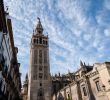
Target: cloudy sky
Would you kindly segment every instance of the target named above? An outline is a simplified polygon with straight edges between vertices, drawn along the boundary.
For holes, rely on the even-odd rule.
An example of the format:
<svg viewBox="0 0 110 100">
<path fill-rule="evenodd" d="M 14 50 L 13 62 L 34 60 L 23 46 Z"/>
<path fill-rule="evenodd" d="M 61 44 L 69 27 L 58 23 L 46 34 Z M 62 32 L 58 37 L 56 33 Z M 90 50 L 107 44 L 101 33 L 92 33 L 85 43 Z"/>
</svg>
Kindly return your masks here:
<svg viewBox="0 0 110 100">
<path fill-rule="evenodd" d="M 63 73 L 67 73 L 69 69 L 71 73 L 79 68 L 79 63 L 81 59 L 83 61 L 87 63 L 92 64 L 98 62 L 103 63 L 101 62 L 110 61 L 110 0 L 4 0 L 6 6 L 10 7 L 9 8 L 10 15 L 12 19 L 13 29 L 14 35 L 15 45 L 19 48 L 18 59 L 21 64 L 22 80 L 23 80 L 25 75 L 28 71 L 29 64 L 30 42 L 33 33 L 33 29 L 35 29 L 37 22 L 37 17 L 40 17 L 41 19 L 42 24 L 44 28 L 44 34 L 48 34 L 49 36 L 49 41 L 50 59 L 50 63 L 51 73 L 54 74 L 59 72 Z"/>
</svg>

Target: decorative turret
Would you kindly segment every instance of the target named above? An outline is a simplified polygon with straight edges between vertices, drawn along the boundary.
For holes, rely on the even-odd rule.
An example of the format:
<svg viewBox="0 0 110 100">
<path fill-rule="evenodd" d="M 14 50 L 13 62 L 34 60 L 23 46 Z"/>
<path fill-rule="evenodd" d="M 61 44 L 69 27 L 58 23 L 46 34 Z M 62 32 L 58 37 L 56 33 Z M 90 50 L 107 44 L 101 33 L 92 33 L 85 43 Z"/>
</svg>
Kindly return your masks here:
<svg viewBox="0 0 110 100">
<path fill-rule="evenodd" d="M 42 34 L 43 33 L 43 29 L 39 16 L 38 19 L 38 23 L 36 27 L 36 33 L 38 34 Z"/>
</svg>

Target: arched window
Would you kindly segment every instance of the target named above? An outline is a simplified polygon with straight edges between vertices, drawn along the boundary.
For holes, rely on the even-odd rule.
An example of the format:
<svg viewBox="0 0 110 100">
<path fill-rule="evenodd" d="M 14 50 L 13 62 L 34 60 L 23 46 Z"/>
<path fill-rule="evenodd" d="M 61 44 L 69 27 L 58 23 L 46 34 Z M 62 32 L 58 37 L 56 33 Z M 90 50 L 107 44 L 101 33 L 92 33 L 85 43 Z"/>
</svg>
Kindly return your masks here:
<svg viewBox="0 0 110 100">
<path fill-rule="evenodd" d="M 46 46 L 48 44 L 47 40 L 46 42 Z"/>
<path fill-rule="evenodd" d="M 84 87 L 82 88 L 84 96 L 88 96 L 87 95 L 86 87 Z"/>
<path fill-rule="evenodd" d="M 40 44 L 42 44 L 42 38 L 39 39 Z"/>
<path fill-rule="evenodd" d="M 39 79 L 42 79 L 43 75 L 42 73 L 39 73 Z"/>
<path fill-rule="evenodd" d="M 42 71 L 42 66 L 39 66 L 39 71 Z"/>
<path fill-rule="evenodd" d="M 40 86 L 42 86 L 42 83 L 40 83 Z"/>
<path fill-rule="evenodd" d="M 43 90 L 41 87 L 38 91 L 38 96 L 40 97 L 44 95 Z"/>
<path fill-rule="evenodd" d="M 47 63 L 47 51 L 44 51 L 44 63 Z"/>
<path fill-rule="evenodd" d="M 42 50 L 39 50 L 39 63 L 42 64 Z"/>
<path fill-rule="evenodd" d="M 100 82 L 98 81 L 95 82 L 97 90 L 97 91 L 101 91 Z"/>
<path fill-rule="evenodd" d="M 38 50 L 34 50 L 34 64 L 38 64 L 37 63 L 38 58 L 37 60 L 38 53 Z"/>
<path fill-rule="evenodd" d="M 37 40 L 37 45 L 38 43 L 38 38 Z"/>
<path fill-rule="evenodd" d="M 33 39 L 33 43 L 36 43 L 36 39 Z"/>
</svg>

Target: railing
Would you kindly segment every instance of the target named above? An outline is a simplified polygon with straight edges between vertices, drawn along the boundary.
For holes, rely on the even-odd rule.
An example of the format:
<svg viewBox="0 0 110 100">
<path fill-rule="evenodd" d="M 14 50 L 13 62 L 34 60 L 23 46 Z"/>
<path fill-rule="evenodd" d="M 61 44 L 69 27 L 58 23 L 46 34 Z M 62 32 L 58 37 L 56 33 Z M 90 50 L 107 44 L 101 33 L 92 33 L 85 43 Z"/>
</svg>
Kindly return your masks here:
<svg viewBox="0 0 110 100">
<path fill-rule="evenodd" d="M 0 54 L 0 71 L 2 71 L 4 66 L 5 66 L 5 62 L 4 58 L 2 54 Z"/>
<path fill-rule="evenodd" d="M 2 74 L 5 79 L 7 76 L 8 69 L 6 65 L 3 67 Z"/>
</svg>

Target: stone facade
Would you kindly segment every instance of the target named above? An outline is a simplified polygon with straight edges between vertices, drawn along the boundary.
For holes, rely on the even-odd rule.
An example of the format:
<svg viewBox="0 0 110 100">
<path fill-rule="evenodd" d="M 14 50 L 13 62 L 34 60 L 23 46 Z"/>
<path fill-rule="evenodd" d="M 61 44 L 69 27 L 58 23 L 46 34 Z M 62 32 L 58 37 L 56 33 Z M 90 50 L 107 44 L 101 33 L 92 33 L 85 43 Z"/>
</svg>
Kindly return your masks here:
<svg viewBox="0 0 110 100">
<path fill-rule="evenodd" d="M 30 56 L 30 60 L 29 75 L 28 92 L 28 100 L 50 100 L 51 96 L 51 84 L 50 73 L 49 58 L 48 37 L 43 34 L 43 29 L 40 19 L 38 18 L 39 20 L 36 28 L 31 40 L 31 45 Z"/>
<path fill-rule="evenodd" d="M 57 94 L 57 99 L 59 95 L 59 93 L 60 93 L 64 99 L 65 100 L 110 100 L 110 62 L 106 62 L 101 64 L 99 63 L 97 63 L 92 66 L 88 66 L 82 63 L 81 62 L 81 67 L 78 71 L 74 73 L 74 78 L 72 82 L 68 85 L 63 88 L 64 89 L 59 90 Z M 53 100 L 57 100 L 55 98 L 55 95 L 53 95 Z"/>
<path fill-rule="evenodd" d="M 110 100 L 110 62 L 100 63 L 95 63 L 93 66 L 87 65 L 84 63 L 80 62 L 80 69 L 75 72 L 62 75 L 58 74 L 60 75 L 51 76 L 51 83 L 52 81 L 51 90 L 51 99 L 47 99 L 50 100 Z M 23 99 L 26 100 L 28 99 Z M 36 100 L 38 100 L 37 98 Z"/>
<path fill-rule="evenodd" d="M 19 48 L 15 47 L 14 43 L 12 27 L 11 19 L 10 18 L 9 13 L 7 13 L 4 9 L 4 7 L 3 0 L 0 0 L 0 100 L 13 100 L 17 99 L 16 100 L 20 97 L 21 89 L 21 80 L 20 75 L 21 75 L 19 71 L 20 63 L 18 63 L 17 57 L 18 49 Z"/>
</svg>

